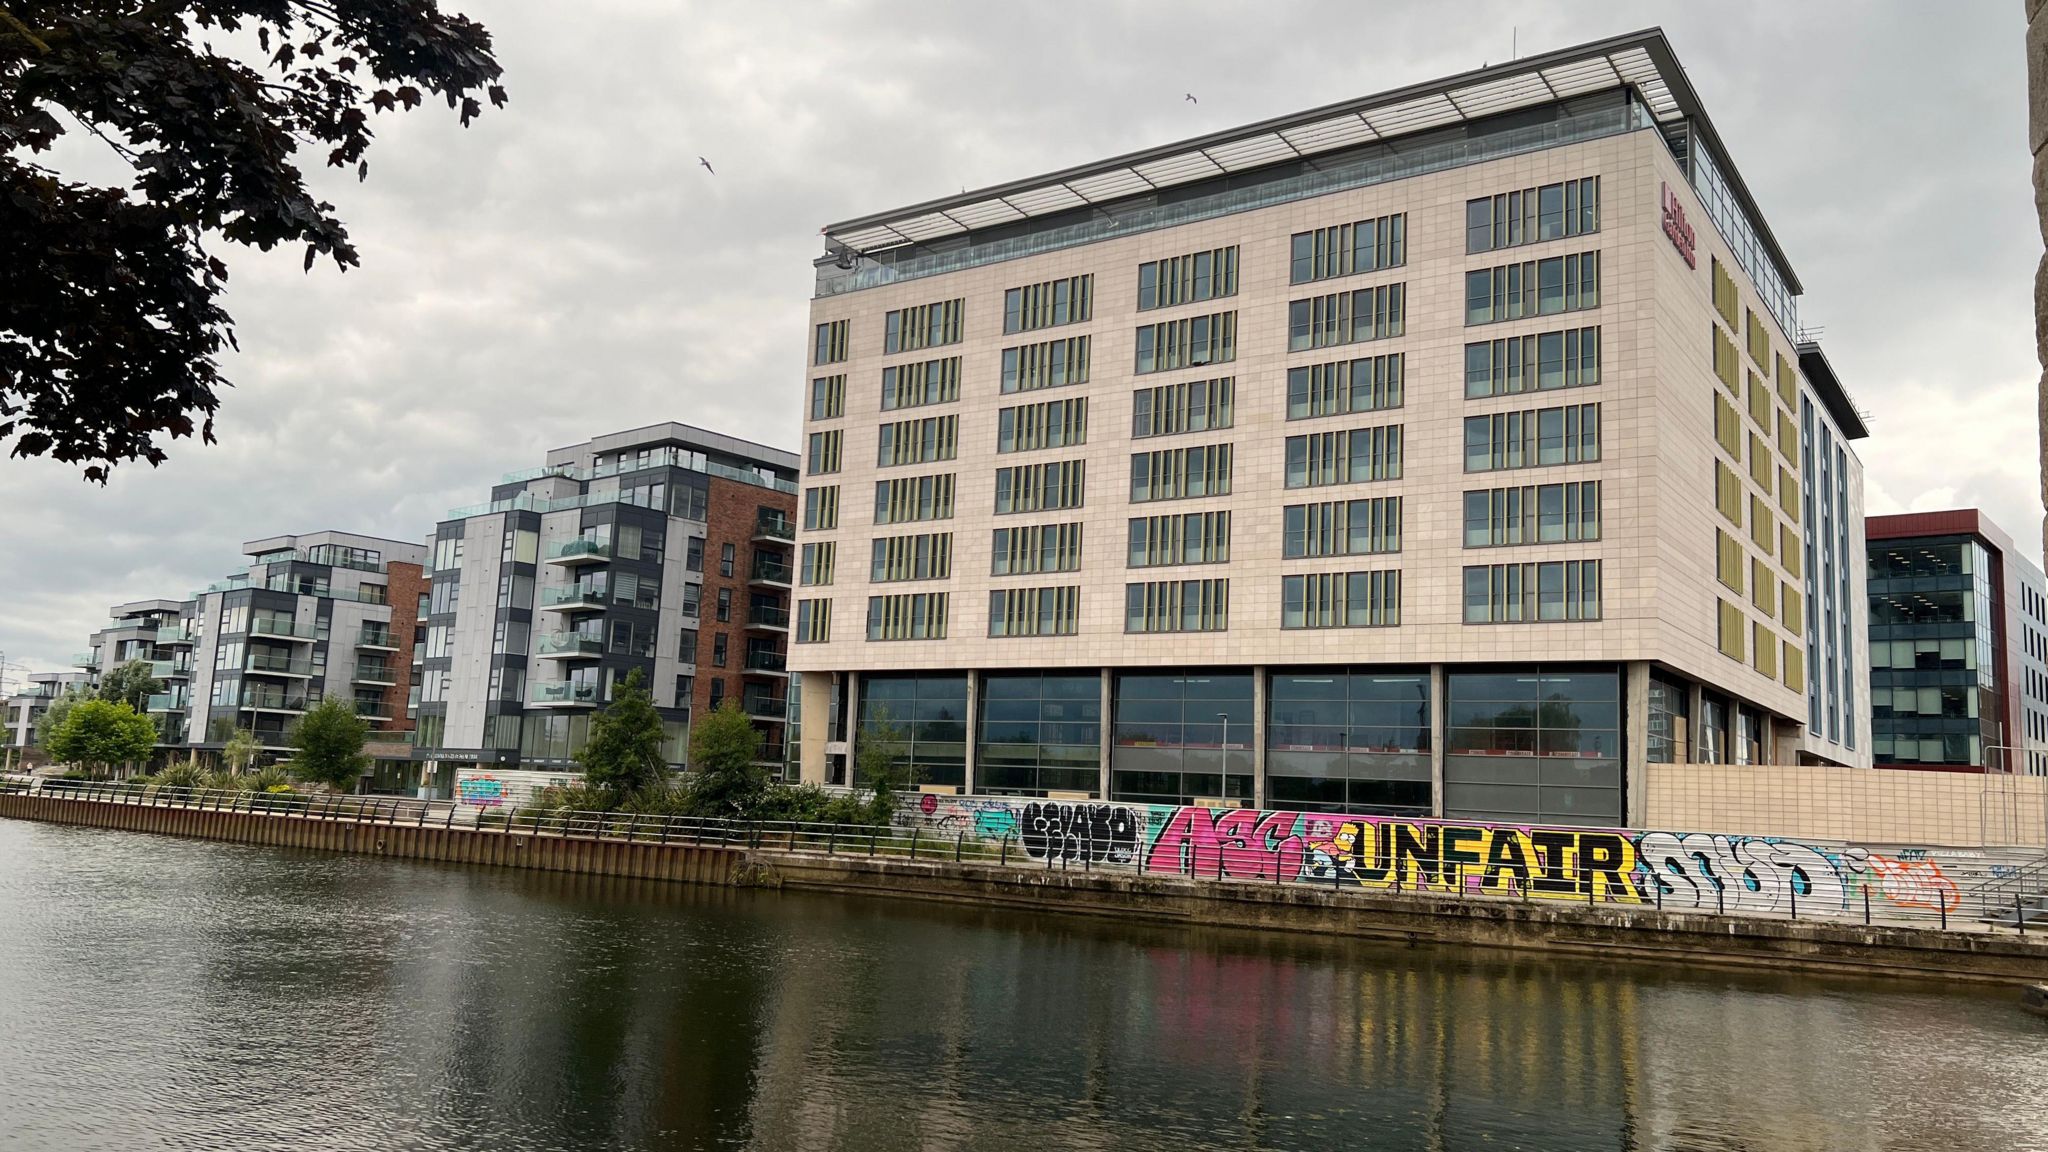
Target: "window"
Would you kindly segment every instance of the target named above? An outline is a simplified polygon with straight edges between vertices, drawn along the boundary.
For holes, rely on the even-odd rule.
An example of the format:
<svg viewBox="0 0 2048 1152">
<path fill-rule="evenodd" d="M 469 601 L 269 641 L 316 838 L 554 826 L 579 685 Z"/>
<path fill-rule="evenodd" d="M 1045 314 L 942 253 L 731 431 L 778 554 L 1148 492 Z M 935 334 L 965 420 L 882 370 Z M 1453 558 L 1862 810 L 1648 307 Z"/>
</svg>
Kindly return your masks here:
<svg viewBox="0 0 2048 1152">
<path fill-rule="evenodd" d="M 1788 518 L 1796 522 L 1800 513 L 1797 478 L 1789 468 L 1781 466 L 1778 469 L 1779 482 L 1778 489 L 1778 500 L 1781 509 Z"/>
<path fill-rule="evenodd" d="M 1772 355 L 1770 336 L 1764 323 L 1753 309 L 1745 309 L 1746 317 L 1745 329 L 1748 354 L 1759 368 L 1767 370 L 1771 367 Z"/>
<path fill-rule="evenodd" d="M 837 526 L 839 503 L 839 489 L 837 485 L 806 488 L 804 495 L 804 529 L 809 530 L 834 530 Z"/>
<path fill-rule="evenodd" d="M 721 547 L 719 570 L 721 577 L 729 578 L 733 576 L 734 565 L 736 557 L 736 546 L 731 543 L 723 543 Z"/>
<path fill-rule="evenodd" d="M 1527 244 L 1594 233 L 1599 230 L 1600 184 L 1596 175 L 1467 201 L 1467 253 L 1479 253 Z"/>
<path fill-rule="evenodd" d="M 1139 438 L 1229 428 L 1234 425 L 1234 378 L 1220 378 L 1138 389 L 1133 394 L 1132 437 Z"/>
<path fill-rule="evenodd" d="M 1139 268 L 1138 311 L 1235 296 L 1237 288 L 1238 247 L 1230 246 L 1143 263 Z"/>
<path fill-rule="evenodd" d="M 1286 506 L 1283 515 L 1283 556 L 1290 558 L 1391 553 L 1401 551 L 1402 497 L 1395 496 Z"/>
<path fill-rule="evenodd" d="M 1793 366 L 1783 354 L 1777 354 L 1776 359 L 1776 383 L 1780 398 L 1788 408 L 1796 408 L 1798 404 L 1797 388 L 1798 378 Z M 1787 451 L 1788 457 L 1797 453 Z"/>
<path fill-rule="evenodd" d="M 1402 425 L 1388 425 L 1287 437 L 1285 451 L 1285 487 L 1298 488 L 1401 478 L 1402 470 Z"/>
<path fill-rule="evenodd" d="M 988 630 L 989 637 L 1073 635 L 1078 631 L 1079 586 L 999 589 L 990 592 Z"/>
<path fill-rule="evenodd" d="M 1400 408 L 1403 403 L 1404 354 L 1393 354 L 1293 367 L 1287 371 L 1288 420 Z"/>
<path fill-rule="evenodd" d="M 1599 458 L 1599 404 L 1590 404 L 1504 412 L 1465 418 L 1466 472 L 1479 472 L 1561 464 L 1598 462 Z"/>
<path fill-rule="evenodd" d="M 809 435 L 807 473 L 815 475 L 837 473 L 840 468 L 843 433 L 840 429 L 813 432 Z"/>
<path fill-rule="evenodd" d="M 1078 521 L 994 529 L 992 540 L 992 574 L 997 576 L 1071 571 L 1081 568 L 1082 526 Z"/>
<path fill-rule="evenodd" d="M 1598 481 L 1472 490 L 1464 493 L 1464 543 L 1466 548 L 1589 541 L 1600 539 L 1600 490 Z"/>
<path fill-rule="evenodd" d="M 1750 560 L 1751 588 L 1751 603 L 1762 612 L 1767 619 L 1774 619 L 1777 615 L 1776 597 L 1778 584 L 1765 561 L 1753 556 Z"/>
<path fill-rule="evenodd" d="M 1086 442 L 1088 400 L 1084 396 L 1071 399 L 1047 401 L 1004 408 L 999 413 L 997 452 L 1002 453 L 1080 445 Z"/>
<path fill-rule="evenodd" d="M 1127 566 L 1134 567 L 1227 562 L 1230 558 L 1230 511 L 1216 511 L 1134 518 L 1129 520 Z"/>
<path fill-rule="evenodd" d="M 1750 418 L 1768 433 L 1773 429 L 1773 406 L 1770 389 L 1764 381 L 1753 372 L 1747 374 L 1747 387 L 1748 409 Z"/>
<path fill-rule="evenodd" d="M 1718 600 L 1718 646 L 1720 651 L 1731 658 L 1740 661 L 1746 659 L 1745 636 L 1745 619 L 1740 607 L 1735 603 L 1725 600 Z"/>
<path fill-rule="evenodd" d="M 819 324 L 815 328 L 814 365 L 822 365 L 842 362 L 847 359 L 850 321 L 842 319 Z"/>
<path fill-rule="evenodd" d="M 991 671 L 980 676 L 975 773 L 976 790 L 993 794 L 1036 795 L 1063 792 L 1094 796 L 1100 785 L 1103 687 L 1102 677 L 1093 671 L 1079 674 Z"/>
<path fill-rule="evenodd" d="M 702 588 L 701 584 L 687 583 L 682 586 L 680 609 L 683 615 L 696 618 L 700 612 Z"/>
<path fill-rule="evenodd" d="M 794 643 L 829 643 L 831 601 L 827 599 L 806 599 L 798 600 Z"/>
<path fill-rule="evenodd" d="M 945 416 L 899 421 L 879 426 L 877 466 L 896 466 L 955 459 L 958 416 L 950 414 Z"/>
<path fill-rule="evenodd" d="M 1293 234 L 1291 238 L 1291 283 L 1297 284 L 1369 272 L 1405 264 L 1405 214 L 1395 214 Z"/>
<path fill-rule="evenodd" d="M 727 667 L 729 655 L 729 634 L 721 632 L 714 635 L 711 662 L 713 667 L 722 668 Z"/>
<path fill-rule="evenodd" d="M 1727 398 L 1719 393 L 1714 393 L 1714 412 L 1715 436 L 1717 444 L 1739 463 L 1742 459 L 1742 432 L 1736 411 Z"/>
<path fill-rule="evenodd" d="M 1714 373 L 1730 393 L 1739 395 L 1740 389 L 1739 385 L 1741 370 L 1735 347 L 1729 334 L 1717 325 L 1710 325 L 1712 336 L 1712 360 Z"/>
<path fill-rule="evenodd" d="M 836 542 L 827 541 L 819 543 L 808 543 L 801 546 L 799 584 L 805 586 L 826 586 L 832 584 L 836 554 Z"/>
<path fill-rule="evenodd" d="M 732 605 L 733 590 L 729 588 L 718 588 L 716 595 L 716 621 L 721 622 L 730 622 Z"/>
<path fill-rule="evenodd" d="M 683 664 L 693 665 L 697 662 L 699 634 L 695 629 L 684 629 L 679 632 L 678 653 L 678 661 Z"/>
<path fill-rule="evenodd" d="M 874 524 L 887 524 L 952 518 L 953 514 L 955 474 L 936 474 L 877 481 L 875 489 Z"/>
<path fill-rule="evenodd" d="M 1193 580 L 1126 584 L 1126 633 L 1148 633 L 1222 631 L 1227 629 L 1229 586 L 1228 579 Z"/>
<path fill-rule="evenodd" d="M 1721 318 L 1731 329 L 1739 323 L 1739 306 L 1737 289 L 1732 277 L 1718 257 L 1713 257 L 1711 263 L 1713 304 Z"/>
<path fill-rule="evenodd" d="M 1132 454 L 1131 459 L 1130 501 L 1137 502 L 1229 494 L 1231 490 L 1232 449 L 1230 444 L 1185 447 Z"/>
<path fill-rule="evenodd" d="M 1000 391 L 1008 393 L 1084 383 L 1089 379 L 1090 337 L 1086 335 L 1003 349 Z"/>
<path fill-rule="evenodd" d="M 1008 289 L 1005 295 L 1005 314 L 1004 333 L 1010 334 L 1087 321 L 1092 315 L 1092 275 L 1083 275 Z"/>
<path fill-rule="evenodd" d="M 1466 322 L 1467 326 L 1599 307 L 1599 252 L 1593 251 L 1470 271 L 1466 275 Z"/>
<path fill-rule="evenodd" d="M 1776 470 L 1764 439 L 1752 432 L 1748 436 L 1748 443 L 1750 466 L 1750 478 L 1768 494 L 1772 491 Z"/>
<path fill-rule="evenodd" d="M 692 536 L 687 538 L 686 547 L 686 570 L 693 572 L 703 572 L 705 538 Z"/>
<path fill-rule="evenodd" d="M 1464 569 L 1464 621 L 1471 624 L 1600 620 L 1600 560 L 1579 560 L 1552 562 L 1469 566 Z"/>
<path fill-rule="evenodd" d="M 1787 460 L 1799 460 L 1799 443 L 1797 429 L 1789 414 L 1780 410 L 1776 417 L 1778 436 L 1777 445 L 1779 453 Z"/>
<path fill-rule="evenodd" d="M 1136 356 L 1135 371 L 1139 374 L 1230 362 L 1235 359 L 1235 333 L 1237 314 L 1233 311 L 1187 317 L 1140 327 L 1135 334 Z"/>
<path fill-rule="evenodd" d="M 871 596 L 868 601 L 867 640 L 921 640 L 944 639 L 947 634 L 947 593 L 926 593 Z"/>
<path fill-rule="evenodd" d="M 1083 461 L 1073 460 L 999 468 L 996 475 L 995 510 L 997 514 L 1045 511 L 1082 507 L 1085 494 L 1085 465 Z"/>
<path fill-rule="evenodd" d="M 811 402 L 810 417 L 814 420 L 837 418 L 843 416 L 845 375 L 836 375 L 831 377 L 814 378 L 811 383 Z"/>
<path fill-rule="evenodd" d="M 1805 677 L 1803 661 L 1803 651 L 1790 640 L 1783 642 L 1783 682 L 1786 686 L 1795 690 L 1802 690 L 1805 686 Z"/>
<path fill-rule="evenodd" d="M 1288 629 L 1398 626 L 1399 622 L 1400 571 L 1392 570 L 1287 575 L 1282 577 L 1282 627 Z"/>
<path fill-rule="evenodd" d="M 960 357 L 950 357 L 883 368 L 881 406 L 884 411 L 955 401 L 959 398 Z"/>
<path fill-rule="evenodd" d="M 1794 579 L 1802 579 L 1803 551 L 1798 533 L 1791 526 L 1780 526 L 1780 557 L 1787 574 Z"/>
<path fill-rule="evenodd" d="M 953 344 L 960 341 L 964 300 L 956 299 L 890 311 L 885 318 L 885 355 Z"/>
<path fill-rule="evenodd" d="M 949 578 L 952 538 L 951 532 L 875 538 L 872 543 L 872 551 L 870 579 L 875 582 Z"/>
<path fill-rule="evenodd" d="M 1600 328 L 1587 327 L 1469 344 L 1465 345 L 1465 394 L 1468 399 L 1595 385 L 1600 382 Z"/>
<path fill-rule="evenodd" d="M 1404 333 L 1404 284 L 1396 283 L 1292 301 L 1289 306 L 1289 351 L 1295 351 L 1396 337 Z"/>
<path fill-rule="evenodd" d="M 1717 554 L 1716 571 L 1717 579 L 1727 588 L 1739 595 L 1744 591 L 1743 558 L 1744 554 L 1740 541 L 1724 532 L 1717 531 Z"/>
</svg>

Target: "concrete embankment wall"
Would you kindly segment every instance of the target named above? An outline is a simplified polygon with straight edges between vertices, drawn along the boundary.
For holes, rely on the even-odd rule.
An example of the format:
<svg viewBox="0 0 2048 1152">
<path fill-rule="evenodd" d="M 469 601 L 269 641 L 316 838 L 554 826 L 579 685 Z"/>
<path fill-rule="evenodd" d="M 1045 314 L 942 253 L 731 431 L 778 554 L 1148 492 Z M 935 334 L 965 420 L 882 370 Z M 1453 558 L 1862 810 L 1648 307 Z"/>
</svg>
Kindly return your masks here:
<svg viewBox="0 0 2048 1152">
<path fill-rule="evenodd" d="M 2011 982 L 2048 980 L 2048 937 L 1648 911 L 1623 907 L 1388 894 L 1071 868 L 1018 868 L 877 856 L 803 854 L 707 846 L 575 839 L 469 828 L 371 824 L 256 813 L 169 808 L 0 793 L 0 816 L 246 843 L 605 876 L 892 897 L 1196 925 L 1289 931 L 1411 943 L 1516 948 L 1658 962 Z"/>
</svg>

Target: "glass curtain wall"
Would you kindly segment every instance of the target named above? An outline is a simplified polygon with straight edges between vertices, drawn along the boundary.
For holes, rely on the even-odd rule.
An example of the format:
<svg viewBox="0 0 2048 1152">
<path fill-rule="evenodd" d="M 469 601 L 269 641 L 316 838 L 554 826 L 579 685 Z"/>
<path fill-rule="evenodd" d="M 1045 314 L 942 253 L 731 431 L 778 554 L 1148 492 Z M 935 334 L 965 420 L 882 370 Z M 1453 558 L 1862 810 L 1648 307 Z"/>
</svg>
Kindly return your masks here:
<svg viewBox="0 0 2048 1152">
<path fill-rule="evenodd" d="M 990 672 L 981 675 L 976 756 L 976 790 L 982 793 L 1041 796 L 1055 791 L 1100 796 L 1101 680 L 1099 674 Z"/>
<path fill-rule="evenodd" d="M 1274 672 L 1269 683 L 1267 754 L 1267 805 L 1272 808 L 1388 815 L 1425 816 L 1432 811 L 1429 676 L 1423 671 L 1324 668 Z"/>
<path fill-rule="evenodd" d="M 1872 706 L 1875 736 L 1874 759 L 1881 764 L 1932 764 L 1983 767 L 1996 758 L 1995 746 L 2015 742 L 2003 734 L 1994 652 L 1995 626 L 1999 616 L 1995 564 L 1985 546 L 1970 537 L 1872 542 L 1869 549 L 1869 581 Z"/>
<path fill-rule="evenodd" d="M 1533 666 L 1447 676 L 1447 727 L 1445 769 L 1445 811 L 1448 816 L 1515 823 L 1619 826 L 1623 819 L 1622 773 L 1621 674 L 1615 667 L 1559 668 Z"/>
<path fill-rule="evenodd" d="M 1112 798 L 1119 801 L 1180 805 L 1193 804 L 1200 798 L 1228 798 L 1249 804 L 1254 794 L 1255 701 L 1253 676 L 1248 672 L 1192 672 L 1122 673 L 1115 676 L 1111 761 Z"/>
<path fill-rule="evenodd" d="M 860 678 L 857 744 L 877 740 L 891 744 L 901 786 L 905 781 L 900 774 L 908 769 L 908 785 L 932 784 L 964 787 L 968 688 L 965 674 L 916 675 L 874 674 Z M 855 770 L 855 787 L 872 784 Z"/>
</svg>

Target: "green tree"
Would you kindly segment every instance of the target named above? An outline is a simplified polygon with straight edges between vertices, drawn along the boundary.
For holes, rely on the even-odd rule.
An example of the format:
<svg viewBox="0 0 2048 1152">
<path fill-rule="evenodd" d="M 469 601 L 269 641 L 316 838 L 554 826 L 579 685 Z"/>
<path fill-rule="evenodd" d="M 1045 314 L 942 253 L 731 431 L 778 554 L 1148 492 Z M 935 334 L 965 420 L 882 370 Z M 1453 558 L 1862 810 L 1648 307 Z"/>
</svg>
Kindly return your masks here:
<svg viewBox="0 0 2048 1152">
<path fill-rule="evenodd" d="M 350 705 L 338 699 L 324 700 L 299 718 L 288 733 L 288 741 L 294 750 L 293 771 L 299 778 L 341 790 L 352 791 L 371 760 L 361 752 L 369 731 L 367 721 L 357 715 Z"/>
<path fill-rule="evenodd" d="M 137 713 L 128 704 L 85 698 L 68 709 L 60 723 L 52 729 L 48 743 L 50 753 L 60 761 L 78 764 L 94 775 L 104 775 L 115 765 L 143 759 L 149 756 L 157 743 L 158 730 L 148 717 Z"/>
<path fill-rule="evenodd" d="M 105 673 L 97 692 L 98 698 L 105 701 L 126 703 L 137 713 L 146 713 L 148 696 L 164 691 L 164 683 L 152 675 L 149 663 L 139 660 L 130 660 Z"/>
<path fill-rule="evenodd" d="M 886 710 L 881 710 L 862 730 L 855 749 L 855 781 L 871 788 L 870 819 L 878 823 L 886 822 L 894 813 L 897 805 L 896 790 L 912 781 L 912 773 L 904 752 L 907 733 L 890 719 Z"/>
<path fill-rule="evenodd" d="M 204 246 L 209 237 L 262 249 L 304 244 L 306 270 L 323 254 L 345 270 L 360 259 L 332 205 L 313 197 L 293 159 L 303 143 L 327 164 L 366 178 L 370 115 L 416 107 L 424 90 L 444 98 L 466 127 L 481 111 L 478 96 L 505 103 L 488 31 L 430 0 L 171 0 L 142 4 L 84 0 L 7 0 L 0 10 L 0 280 L 0 441 L 13 436 L 15 457 L 49 456 L 81 467 L 86 480 L 102 482 L 121 461 L 167 459 L 155 438 L 199 435 L 211 443 L 221 378 L 215 356 L 234 341 L 231 316 L 218 303 L 229 269 Z M 80 129 L 107 145 L 134 175 L 132 188 L 75 183 L 32 155 L 50 153 L 64 135 Z"/>
<path fill-rule="evenodd" d="M 76 684 L 67 686 L 35 720 L 33 726 L 33 738 L 36 745 L 48 748 L 52 734 L 63 724 L 65 718 L 76 704 L 95 697 Z"/>
<path fill-rule="evenodd" d="M 655 708 L 641 671 L 636 669 L 615 687 L 611 702 L 592 717 L 589 739 L 577 756 L 587 785 L 605 789 L 618 796 L 630 795 L 666 781 L 668 770 L 661 750 L 665 736 L 662 720 Z"/>
<path fill-rule="evenodd" d="M 222 761 L 230 772 L 239 775 L 247 773 L 261 752 L 261 743 L 251 729 L 237 728 L 226 740 L 221 750 Z"/>
<path fill-rule="evenodd" d="M 693 722 L 690 743 L 690 765 L 694 774 L 691 791 L 693 811 L 698 815 L 726 818 L 744 818 L 753 815 L 769 791 L 768 773 L 757 762 L 763 740 L 760 732 L 735 699 L 728 697 L 713 712 Z"/>
</svg>

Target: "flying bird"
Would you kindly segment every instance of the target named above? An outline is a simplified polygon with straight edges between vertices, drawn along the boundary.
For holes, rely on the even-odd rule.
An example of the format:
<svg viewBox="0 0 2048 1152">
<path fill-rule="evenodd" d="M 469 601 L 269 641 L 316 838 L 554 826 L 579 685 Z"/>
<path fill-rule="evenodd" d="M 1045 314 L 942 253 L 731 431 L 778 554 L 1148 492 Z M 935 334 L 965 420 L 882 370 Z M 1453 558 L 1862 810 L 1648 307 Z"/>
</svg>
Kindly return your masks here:
<svg viewBox="0 0 2048 1152">
<path fill-rule="evenodd" d="M 1186 102 L 1200 103 L 1199 102 L 1196 97 L 1190 93 L 1184 94 Z"/>
<path fill-rule="evenodd" d="M 700 155 L 698 159 L 701 166 L 714 175 L 716 174 L 711 164 L 705 158 Z"/>
</svg>

